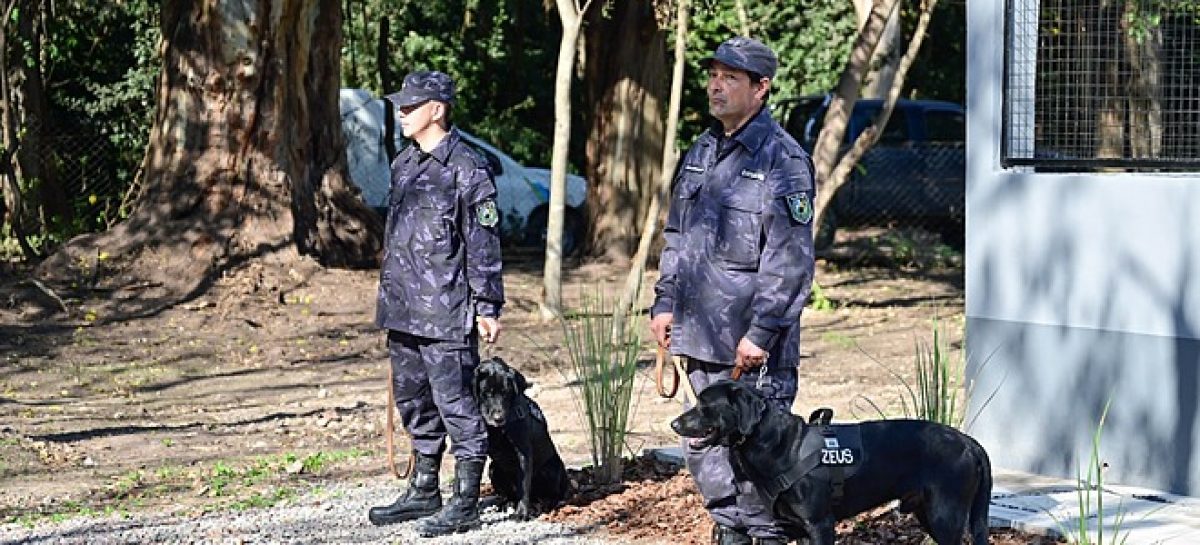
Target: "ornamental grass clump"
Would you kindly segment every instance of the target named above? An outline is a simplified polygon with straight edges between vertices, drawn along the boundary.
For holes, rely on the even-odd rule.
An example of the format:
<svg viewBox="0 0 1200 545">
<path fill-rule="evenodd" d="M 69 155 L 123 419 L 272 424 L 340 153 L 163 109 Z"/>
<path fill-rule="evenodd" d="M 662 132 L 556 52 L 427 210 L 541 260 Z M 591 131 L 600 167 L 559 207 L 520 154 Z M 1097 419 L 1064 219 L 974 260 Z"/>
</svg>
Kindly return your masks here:
<svg viewBox="0 0 1200 545">
<path fill-rule="evenodd" d="M 573 375 L 572 380 L 578 410 L 587 423 L 596 481 L 600 483 L 611 483 L 620 481 L 623 466 L 622 460 L 631 409 L 635 375 L 641 348 L 641 332 L 645 326 L 638 317 L 614 320 L 614 313 L 601 294 L 582 298 L 581 309 L 560 319 Z"/>
</svg>

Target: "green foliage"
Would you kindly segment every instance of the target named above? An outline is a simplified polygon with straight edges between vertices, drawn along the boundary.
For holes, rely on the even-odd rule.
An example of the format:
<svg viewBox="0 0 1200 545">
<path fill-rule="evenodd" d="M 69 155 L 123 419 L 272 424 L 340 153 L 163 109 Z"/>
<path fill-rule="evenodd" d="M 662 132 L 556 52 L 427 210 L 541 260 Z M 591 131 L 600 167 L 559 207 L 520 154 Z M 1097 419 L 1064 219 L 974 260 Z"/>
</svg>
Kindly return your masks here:
<svg viewBox="0 0 1200 545">
<path fill-rule="evenodd" d="M 581 308 L 571 316 L 561 319 L 566 346 L 573 371 L 577 406 L 582 416 L 586 418 L 591 442 L 591 452 L 596 471 L 596 479 L 600 482 L 615 482 L 620 479 L 622 468 L 622 452 L 628 427 L 635 374 L 641 349 L 641 332 L 645 326 L 640 319 L 628 319 L 620 331 L 614 331 L 613 305 L 607 304 L 601 292 L 583 299 Z"/>
<path fill-rule="evenodd" d="M 833 0 L 800 0 L 796 1 L 746 2 L 751 36 L 762 41 L 774 49 L 779 57 L 779 70 L 772 84 L 772 97 L 779 98 L 824 93 L 834 88 L 849 55 L 856 30 L 853 3 Z M 699 2 L 694 8 L 688 40 L 686 79 L 681 117 L 681 142 L 691 142 L 705 127 L 702 122 L 708 111 L 705 90 L 707 75 L 700 67 L 700 60 L 710 55 L 721 42 L 740 33 L 734 0 L 710 0 Z"/>
<path fill-rule="evenodd" d="M 816 311 L 821 311 L 834 310 L 836 306 L 827 296 L 823 288 L 818 283 L 814 281 L 811 286 L 811 292 L 809 302 L 809 307 Z"/>
<path fill-rule="evenodd" d="M 925 41 L 909 73 L 901 96 L 907 98 L 934 99 L 950 101 L 961 104 L 965 102 L 966 68 L 966 2 L 962 0 L 941 0 L 933 11 Z M 911 36 L 916 26 L 919 15 L 916 3 L 902 3 L 905 36 Z"/>
<path fill-rule="evenodd" d="M 54 3 L 53 14 L 44 15 L 44 24 L 38 25 L 44 47 L 35 53 L 27 42 L 8 53 L 26 55 L 39 54 L 41 73 L 29 76 L 41 78 L 50 115 L 37 126 L 19 126 L 22 139 L 35 136 L 46 144 L 35 152 L 42 164 L 54 168 L 70 199 L 73 221 L 57 217 L 40 217 L 30 242 L 40 252 L 78 233 L 104 228 L 129 212 L 119 209 L 122 195 L 130 188 L 146 147 L 153 110 L 153 88 L 160 66 L 157 50 L 159 39 L 158 3 L 147 0 L 97 3 L 83 0 L 66 0 Z M 31 209 L 36 209 L 39 180 L 27 179 L 18 181 Z M 17 12 L 13 17 L 29 17 L 33 14 Z M 27 57 L 24 66 L 35 66 Z"/>
<path fill-rule="evenodd" d="M 436 69 L 450 74 L 456 80 L 458 99 L 453 112 L 454 123 L 495 144 L 522 163 L 548 166 L 553 126 L 553 76 L 561 30 L 557 15 L 536 0 L 446 0 L 435 2 L 364 0 L 348 4 L 351 8 L 344 18 L 342 87 L 365 87 L 380 96 L 397 90 L 405 74 L 416 69 Z M 384 90 L 376 50 L 381 18 L 389 17 L 387 69 L 392 76 Z"/>
</svg>

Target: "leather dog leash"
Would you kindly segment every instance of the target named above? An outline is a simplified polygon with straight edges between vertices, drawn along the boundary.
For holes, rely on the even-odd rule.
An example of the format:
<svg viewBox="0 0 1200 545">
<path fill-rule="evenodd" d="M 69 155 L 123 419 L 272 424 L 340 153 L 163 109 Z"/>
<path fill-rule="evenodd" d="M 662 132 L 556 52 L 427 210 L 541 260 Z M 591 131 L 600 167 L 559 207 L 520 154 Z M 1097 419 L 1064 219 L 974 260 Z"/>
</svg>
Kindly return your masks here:
<svg viewBox="0 0 1200 545">
<path fill-rule="evenodd" d="M 414 468 L 415 462 L 415 458 L 410 456 L 403 472 L 398 470 L 395 461 L 395 454 L 394 439 L 395 431 L 394 414 L 396 410 L 394 394 L 394 379 L 392 367 L 389 361 L 388 368 L 387 398 L 386 441 L 388 465 L 393 475 L 402 480 L 408 477 Z"/>
<path fill-rule="evenodd" d="M 687 374 L 682 362 L 682 358 L 670 355 L 659 345 L 656 356 L 656 388 L 659 395 L 664 398 L 674 398 L 681 382 L 685 389 L 685 402 L 694 403 L 697 398 L 693 386 L 687 378 Z M 669 392 L 664 388 L 664 375 L 666 362 L 669 358 L 672 363 L 671 369 L 673 377 L 672 386 Z"/>
</svg>

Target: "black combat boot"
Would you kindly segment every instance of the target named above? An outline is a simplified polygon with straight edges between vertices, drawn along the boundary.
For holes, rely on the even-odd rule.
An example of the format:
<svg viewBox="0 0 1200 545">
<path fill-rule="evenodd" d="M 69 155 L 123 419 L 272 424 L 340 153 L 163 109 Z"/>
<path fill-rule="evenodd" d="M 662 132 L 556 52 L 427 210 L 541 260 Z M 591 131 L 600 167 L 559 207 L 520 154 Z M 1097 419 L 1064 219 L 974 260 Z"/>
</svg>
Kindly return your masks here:
<svg viewBox="0 0 1200 545">
<path fill-rule="evenodd" d="M 712 540 L 713 545 L 752 545 L 753 541 L 749 535 L 738 531 L 733 528 L 718 524 L 713 527 Z"/>
<path fill-rule="evenodd" d="M 444 508 L 435 515 L 422 521 L 417 530 L 425 538 L 475 530 L 481 526 L 478 505 L 481 478 L 483 471 L 485 459 L 481 458 L 456 460 L 454 492 L 452 496 Z"/>
<path fill-rule="evenodd" d="M 414 451 L 412 455 L 415 461 L 408 488 L 403 495 L 390 505 L 371 507 L 368 516 L 370 523 L 377 525 L 391 524 L 413 520 L 435 514 L 442 506 L 442 500 L 438 485 L 438 474 L 442 455 L 425 455 Z"/>
</svg>

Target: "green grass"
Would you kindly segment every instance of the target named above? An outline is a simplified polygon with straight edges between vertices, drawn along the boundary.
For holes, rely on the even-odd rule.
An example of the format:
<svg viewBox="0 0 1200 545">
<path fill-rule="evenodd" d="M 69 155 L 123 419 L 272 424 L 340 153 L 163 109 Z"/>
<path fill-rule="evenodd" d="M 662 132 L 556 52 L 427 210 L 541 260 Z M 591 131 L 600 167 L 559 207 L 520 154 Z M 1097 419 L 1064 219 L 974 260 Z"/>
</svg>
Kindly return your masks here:
<svg viewBox="0 0 1200 545">
<path fill-rule="evenodd" d="M 852 337 L 844 333 L 831 331 L 822 334 L 821 339 L 823 342 L 843 348 L 847 349 L 855 347 L 858 343 Z"/>
<path fill-rule="evenodd" d="M 268 507 L 296 498 L 307 485 L 309 478 L 327 471 L 344 461 L 370 455 L 368 451 L 356 448 L 347 450 L 321 451 L 305 454 L 287 453 L 244 460 L 215 460 L 210 465 L 188 468 L 175 465 L 166 465 L 156 468 L 130 471 L 114 476 L 105 493 L 83 500 L 73 500 L 44 506 L 5 518 L 2 522 L 19 524 L 30 527 L 42 522 L 60 522 L 78 517 L 127 515 L 150 503 L 161 503 L 175 495 L 184 494 L 200 498 L 201 502 L 196 508 L 202 512 L 216 512 Z M 293 463 L 299 463 L 300 472 L 288 470 Z"/>
</svg>

